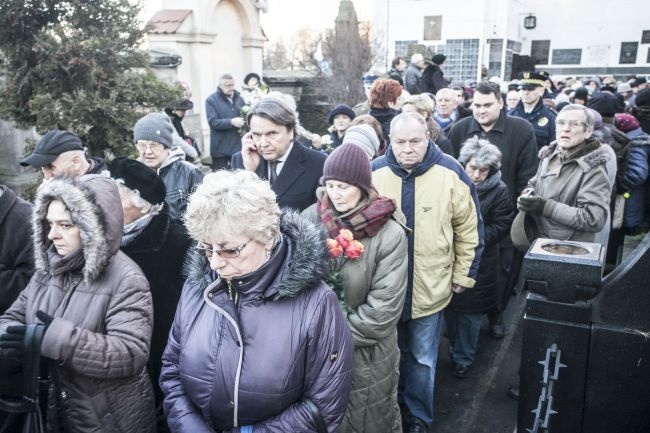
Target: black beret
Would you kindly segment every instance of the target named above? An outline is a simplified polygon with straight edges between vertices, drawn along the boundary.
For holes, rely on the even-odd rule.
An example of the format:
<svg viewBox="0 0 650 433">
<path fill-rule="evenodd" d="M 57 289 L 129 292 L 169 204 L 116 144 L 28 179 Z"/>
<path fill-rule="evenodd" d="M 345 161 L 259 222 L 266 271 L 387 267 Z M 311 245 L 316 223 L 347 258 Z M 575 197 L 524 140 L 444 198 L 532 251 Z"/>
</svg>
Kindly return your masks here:
<svg viewBox="0 0 650 433">
<path fill-rule="evenodd" d="M 328 124 L 332 124 L 335 116 L 339 114 L 343 114 L 347 116 L 352 120 L 356 117 L 355 113 L 348 105 L 344 104 L 338 104 L 329 112 L 327 118 Z"/>
<path fill-rule="evenodd" d="M 640 90 L 635 97 L 635 104 L 637 107 L 641 107 L 645 108 L 650 107 L 650 88 L 646 88 L 641 90 Z"/>
<path fill-rule="evenodd" d="M 112 178 L 117 179 L 122 179 L 126 187 L 132 190 L 137 190 L 142 198 L 152 204 L 158 204 L 164 202 L 166 194 L 166 187 L 162 180 L 155 171 L 139 161 L 122 157 L 117 157 L 109 164 L 109 168 Z"/>
<path fill-rule="evenodd" d="M 256 77 L 259 84 L 262 81 L 260 76 L 256 73 L 252 72 L 250 73 L 249 73 L 245 76 L 243 81 L 245 85 L 248 85 L 248 82 L 251 78 Z"/>
<path fill-rule="evenodd" d="M 591 108 L 600 113 L 604 117 L 613 117 L 616 113 L 624 111 L 624 105 L 618 97 L 608 92 L 597 92 L 592 97 L 587 104 L 587 107 Z"/>
<path fill-rule="evenodd" d="M 445 62 L 446 58 L 447 57 L 443 54 L 437 54 L 432 57 L 432 62 L 437 65 L 439 65 Z"/>
</svg>

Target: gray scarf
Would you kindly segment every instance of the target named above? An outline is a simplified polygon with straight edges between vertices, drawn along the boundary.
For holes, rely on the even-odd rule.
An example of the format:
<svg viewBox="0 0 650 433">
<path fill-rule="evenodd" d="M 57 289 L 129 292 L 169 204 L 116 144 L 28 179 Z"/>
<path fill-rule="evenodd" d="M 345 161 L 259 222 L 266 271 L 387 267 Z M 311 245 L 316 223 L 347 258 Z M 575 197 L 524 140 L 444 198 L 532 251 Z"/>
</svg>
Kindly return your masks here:
<svg viewBox="0 0 650 433">
<path fill-rule="evenodd" d="M 135 238 L 141 234 L 148 225 L 153 218 L 159 212 L 150 212 L 138 219 L 124 226 L 123 230 L 123 234 L 121 242 L 121 247 L 124 247 L 131 243 Z"/>
<path fill-rule="evenodd" d="M 478 194 L 486 192 L 492 189 L 499 184 L 501 178 L 501 174 L 500 170 L 496 171 L 496 172 L 489 176 L 483 181 L 475 186 Z"/>
</svg>

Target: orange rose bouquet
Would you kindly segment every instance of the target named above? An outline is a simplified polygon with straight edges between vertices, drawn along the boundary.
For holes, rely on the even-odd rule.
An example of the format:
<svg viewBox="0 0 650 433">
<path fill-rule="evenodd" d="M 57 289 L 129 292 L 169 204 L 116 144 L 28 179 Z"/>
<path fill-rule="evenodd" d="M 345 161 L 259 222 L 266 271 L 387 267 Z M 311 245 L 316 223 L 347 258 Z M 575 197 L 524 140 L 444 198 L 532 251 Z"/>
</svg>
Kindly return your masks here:
<svg viewBox="0 0 650 433">
<path fill-rule="evenodd" d="M 330 273 L 328 282 L 337 295 L 341 305 L 346 312 L 352 311 L 345 301 L 345 291 L 340 271 L 344 264 L 349 260 L 355 260 L 359 258 L 364 251 L 364 245 L 359 241 L 354 239 L 352 232 L 346 229 L 342 229 L 334 239 L 328 238 L 326 242 L 330 258 Z"/>
</svg>

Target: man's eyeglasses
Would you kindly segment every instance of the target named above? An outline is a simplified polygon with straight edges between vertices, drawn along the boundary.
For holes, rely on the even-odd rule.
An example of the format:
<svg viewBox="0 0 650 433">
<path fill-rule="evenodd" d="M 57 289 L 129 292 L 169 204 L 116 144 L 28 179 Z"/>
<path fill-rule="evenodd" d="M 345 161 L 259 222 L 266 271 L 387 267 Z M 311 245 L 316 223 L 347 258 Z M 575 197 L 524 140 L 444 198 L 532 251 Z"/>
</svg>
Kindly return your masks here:
<svg viewBox="0 0 650 433">
<path fill-rule="evenodd" d="M 557 127 L 558 127 L 562 128 L 568 125 L 571 128 L 576 128 L 580 126 L 586 127 L 587 126 L 586 122 L 582 121 L 575 120 L 557 119 L 555 123 Z"/>
<path fill-rule="evenodd" d="M 152 151 L 154 152 L 159 151 L 164 149 L 166 147 L 162 144 L 157 142 L 151 141 L 139 141 L 136 143 L 136 147 L 139 151 L 144 152 L 148 148 Z"/>
<path fill-rule="evenodd" d="M 241 252 L 251 241 L 251 239 L 245 243 L 235 248 L 229 249 L 214 249 L 212 246 L 200 243 L 194 249 L 201 254 L 206 256 L 207 258 L 211 258 L 215 252 L 219 256 L 225 258 L 234 258 L 240 256 Z"/>
</svg>

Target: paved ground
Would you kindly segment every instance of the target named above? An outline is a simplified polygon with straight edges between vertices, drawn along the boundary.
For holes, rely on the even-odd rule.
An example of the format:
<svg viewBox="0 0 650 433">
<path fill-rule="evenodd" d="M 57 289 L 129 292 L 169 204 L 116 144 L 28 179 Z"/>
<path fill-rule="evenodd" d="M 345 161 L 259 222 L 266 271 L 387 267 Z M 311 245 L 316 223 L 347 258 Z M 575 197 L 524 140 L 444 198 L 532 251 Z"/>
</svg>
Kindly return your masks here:
<svg viewBox="0 0 650 433">
<path fill-rule="evenodd" d="M 518 383 L 518 372 L 521 344 L 521 321 L 525 299 L 523 295 L 516 298 L 512 297 L 504 318 L 509 328 L 508 336 L 501 340 L 490 339 L 487 330 L 487 320 L 485 318 L 479 341 L 479 349 L 469 377 L 465 379 L 457 379 L 452 374 L 452 362 L 448 354 L 447 340 L 443 338 L 439 355 L 434 406 L 436 410 L 436 417 L 431 432 L 442 433 L 511 433 L 516 429 L 517 402 L 507 396 L 507 390 L 512 385 Z"/>
</svg>

